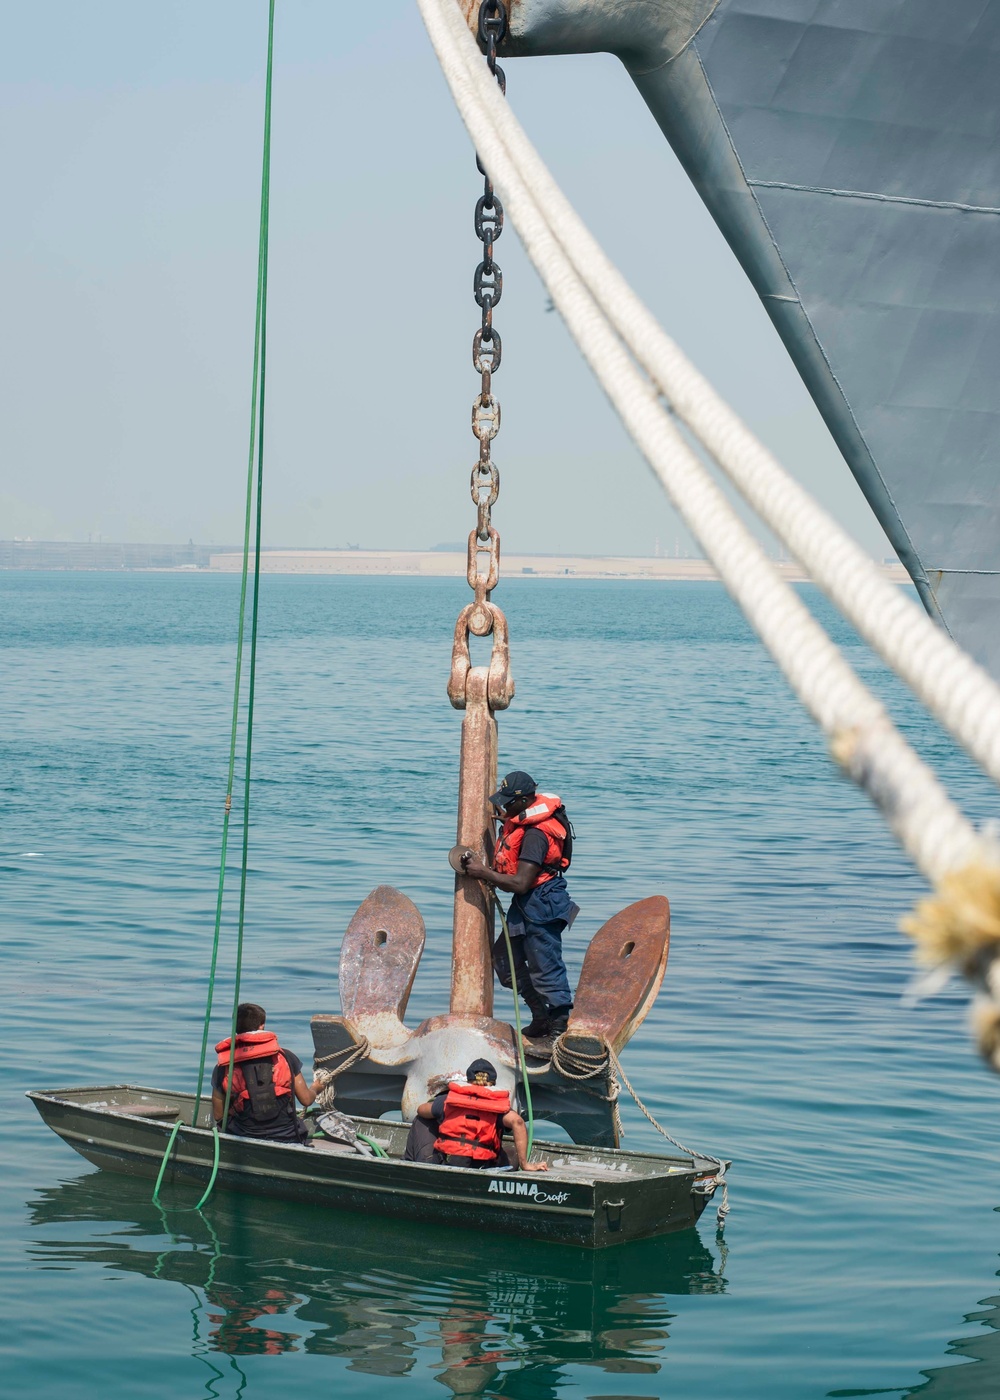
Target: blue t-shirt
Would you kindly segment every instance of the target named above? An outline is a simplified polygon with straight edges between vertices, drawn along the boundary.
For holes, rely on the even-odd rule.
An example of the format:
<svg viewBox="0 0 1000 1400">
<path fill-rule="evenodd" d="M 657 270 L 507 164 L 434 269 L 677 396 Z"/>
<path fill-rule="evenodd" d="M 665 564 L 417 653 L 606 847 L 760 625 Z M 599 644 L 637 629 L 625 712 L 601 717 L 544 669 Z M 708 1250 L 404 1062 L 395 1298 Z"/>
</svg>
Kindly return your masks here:
<svg viewBox="0 0 1000 1400">
<path fill-rule="evenodd" d="M 547 836 L 535 826 L 525 831 L 519 851 L 519 859 L 544 866 L 549 844 Z"/>
</svg>

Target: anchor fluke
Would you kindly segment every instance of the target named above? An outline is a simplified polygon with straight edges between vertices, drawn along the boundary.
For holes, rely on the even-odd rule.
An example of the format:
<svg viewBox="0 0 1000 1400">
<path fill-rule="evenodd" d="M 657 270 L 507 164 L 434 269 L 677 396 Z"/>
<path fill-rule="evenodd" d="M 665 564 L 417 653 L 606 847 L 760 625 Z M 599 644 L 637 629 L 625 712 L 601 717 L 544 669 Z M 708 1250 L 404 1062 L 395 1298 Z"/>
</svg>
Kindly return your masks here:
<svg viewBox="0 0 1000 1400">
<path fill-rule="evenodd" d="M 606 922 L 593 938 L 586 953 L 577 988 L 574 1006 L 564 1037 L 568 1040 L 606 1041 L 618 1054 L 642 1022 L 656 998 L 665 973 L 669 949 L 670 907 L 665 896 L 654 896 L 629 905 Z"/>
<path fill-rule="evenodd" d="M 404 1044 L 409 1035 L 402 1020 L 425 942 L 425 927 L 421 915 L 411 900 L 393 887 L 381 884 L 366 898 L 355 913 L 343 938 L 339 969 L 339 986 L 343 1016 L 357 1036 L 364 1036 L 374 1048 Z"/>
<path fill-rule="evenodd" d="M 586 953 L 568 1026 L 555 1040 L 537 1041 L 528 1049 L 533 1058 L 545 1062 L 530 1070 L 536 1116 L 560 1123 L 575 1141 L 610 1147 L 619 1146 L 614 1084 L 607 1046 L 619 1054 L 651 1008 L 664 977 L 669 947 L 670 908 L 666 897 L 655 896 L 634 903 L 613 916 L 597 931 Z"/>
</svg>

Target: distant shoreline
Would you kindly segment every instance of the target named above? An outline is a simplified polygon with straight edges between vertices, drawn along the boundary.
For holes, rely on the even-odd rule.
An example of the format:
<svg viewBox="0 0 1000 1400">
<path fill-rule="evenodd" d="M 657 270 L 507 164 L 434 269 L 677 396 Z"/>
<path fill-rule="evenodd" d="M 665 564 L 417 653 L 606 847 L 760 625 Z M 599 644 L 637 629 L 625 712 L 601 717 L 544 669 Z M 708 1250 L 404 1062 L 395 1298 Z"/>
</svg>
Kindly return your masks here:
<svg viewBox="0 0 1000 1400">
<path fill-rule="evenodd" d="M 242 566 L 242 549 L 232 545 L 157 545 L 95 541 L 83 543 L 22 540 L 0 541 L 0 572 L 158 572 L 238 573 Z M 279 547 L 261 550 L 261 568 L 264 573 L 312 576 L 466 578 L 466 550 L 303 549 Z M 651 556 L 523 554 L 504 554 L 501 569 L 505 578 L 621 579 L 658 581 L 714 581 L 719 577 L 706 559 Z M 809 582 L 809 576 L 795 561 L 772 561 L 778 573 L 789 582 Z M 885 578 L 904 584 L 909 577 L 899 563 L 876 565 Z"/>
<path fill-rule="evenodd" d="M 342 551 L 308 550 L 261 550 L 261 573 L 312 575 L 427 577 L 466 577 L 466 553 L 359 550 Z M 502 556 L 502 573 L 505 577 L 645 580 L 656 581 L 716 581 L 719 576 L 708 560 L 625 556 L 557 556 L 524 554 Z M 208 565 L 212 572 L 237 572 L 242 566 L 242 554 L 212 553 Z M 810 582 L 810 576 L 794 561 L 773 561 L 776 571 L 789 582 Z M 899 563 L 877 565 L 885 578 L 903 583 L 909 581 L 905 569 Z"/>
</svg>

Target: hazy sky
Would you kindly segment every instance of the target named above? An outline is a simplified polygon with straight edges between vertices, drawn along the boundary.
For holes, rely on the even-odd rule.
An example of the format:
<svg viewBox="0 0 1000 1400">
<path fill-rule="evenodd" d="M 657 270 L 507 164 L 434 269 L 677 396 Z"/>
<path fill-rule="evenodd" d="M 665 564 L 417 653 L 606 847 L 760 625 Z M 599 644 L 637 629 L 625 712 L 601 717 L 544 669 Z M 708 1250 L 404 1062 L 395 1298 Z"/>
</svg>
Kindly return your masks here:
<svg viewBox="0 0 1000 1400">
<path fill-rule="evenodd" d="M 5 9 L 1 125 L 6 188 L 0 431 L 0 537 L 231 542 L 241 535 L 253 326 L 266 0 L 35 0 Z M 411 0 L 278 0 L 274 92 L 265 533 L 269 543 L 416 547 L 463 539 L 473 523 L 467 480 L 476 454 L 468 418 L 477 382 L 468 356 L 478 314 L 470 289 L 479 247 L 471 226 L 477 183 L 473 154 Z M 621 66 L 610 56 L 509 60 L 508 95 L 524 125 L 596 235 L 675 338 L 803 482 L 879 557 L 891 551 L 746 280 Z M 495 448 L 503 483 L 495 516 L 506 550 L 648 553 L 686 539 L 668 503 L 603 398 L 508 227 L 496 250 L 506 279 L 497 318 L 505 354 L 495 385 L 504 420 Z"/>
</svg>

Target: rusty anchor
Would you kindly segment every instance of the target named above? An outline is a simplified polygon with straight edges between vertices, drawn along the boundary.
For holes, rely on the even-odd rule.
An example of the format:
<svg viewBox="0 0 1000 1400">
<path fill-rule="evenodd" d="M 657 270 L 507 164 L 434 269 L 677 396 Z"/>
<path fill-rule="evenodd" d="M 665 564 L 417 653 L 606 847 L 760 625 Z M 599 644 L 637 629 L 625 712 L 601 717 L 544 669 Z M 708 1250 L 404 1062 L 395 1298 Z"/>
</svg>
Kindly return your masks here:
<svg viewBox="0 0 1000 1400">
<path fill-rule="evenodd" d="M 407 1120 L 431 1093 L 430 1086 L 483 1055 L 497 1065 L 499 1086 L 514 1092 L 520 1061 L 512 1025 L 493 1017 L 493 904 L 480 882 L 464 874 L 456 860 L 450 1010 L 408 1030 L 403 1017 L 425 943 L 425 922 L 405 893 L 380 885 L 361 904 L 348 926 L 342 943 L 339 977 L 341 1015 L 317 1015 L 311 1020 L 317 1063 L 353 1062 L 336 1077 L 337 1104 L 347 1112 L 372 1117 L 399 1110 Z M 670 915 L 667 898 L 656 896 L 636 902 L 609 919 L 594 936 L 586 953 L 569 1023 L 558 1044 L 573 1053 L 596 1056 L 606 1043 L 618 1054 L 644 1019 L 661 986 L 668 956 Z M 493 816 L 488 800 L 497 780 L 497 709 L 506 708 L 513 695 L 506 620 L 498 607 L 485 599 L 464 609 L 457 623 L 448 691 L 453 706 L 463 710 L 456 851 L 471 849 L 490 859 L 493 842 Z M 607 1069 L 582 1082 L 559 1072 L 548 1055 L 527 1062 L 535 1117 L 559 1123 L 575 1142 L 618 1146 Z M 482 630 L 494 638 L 489 667 L 469 665 L 468 633 Z"/>
</svg>

